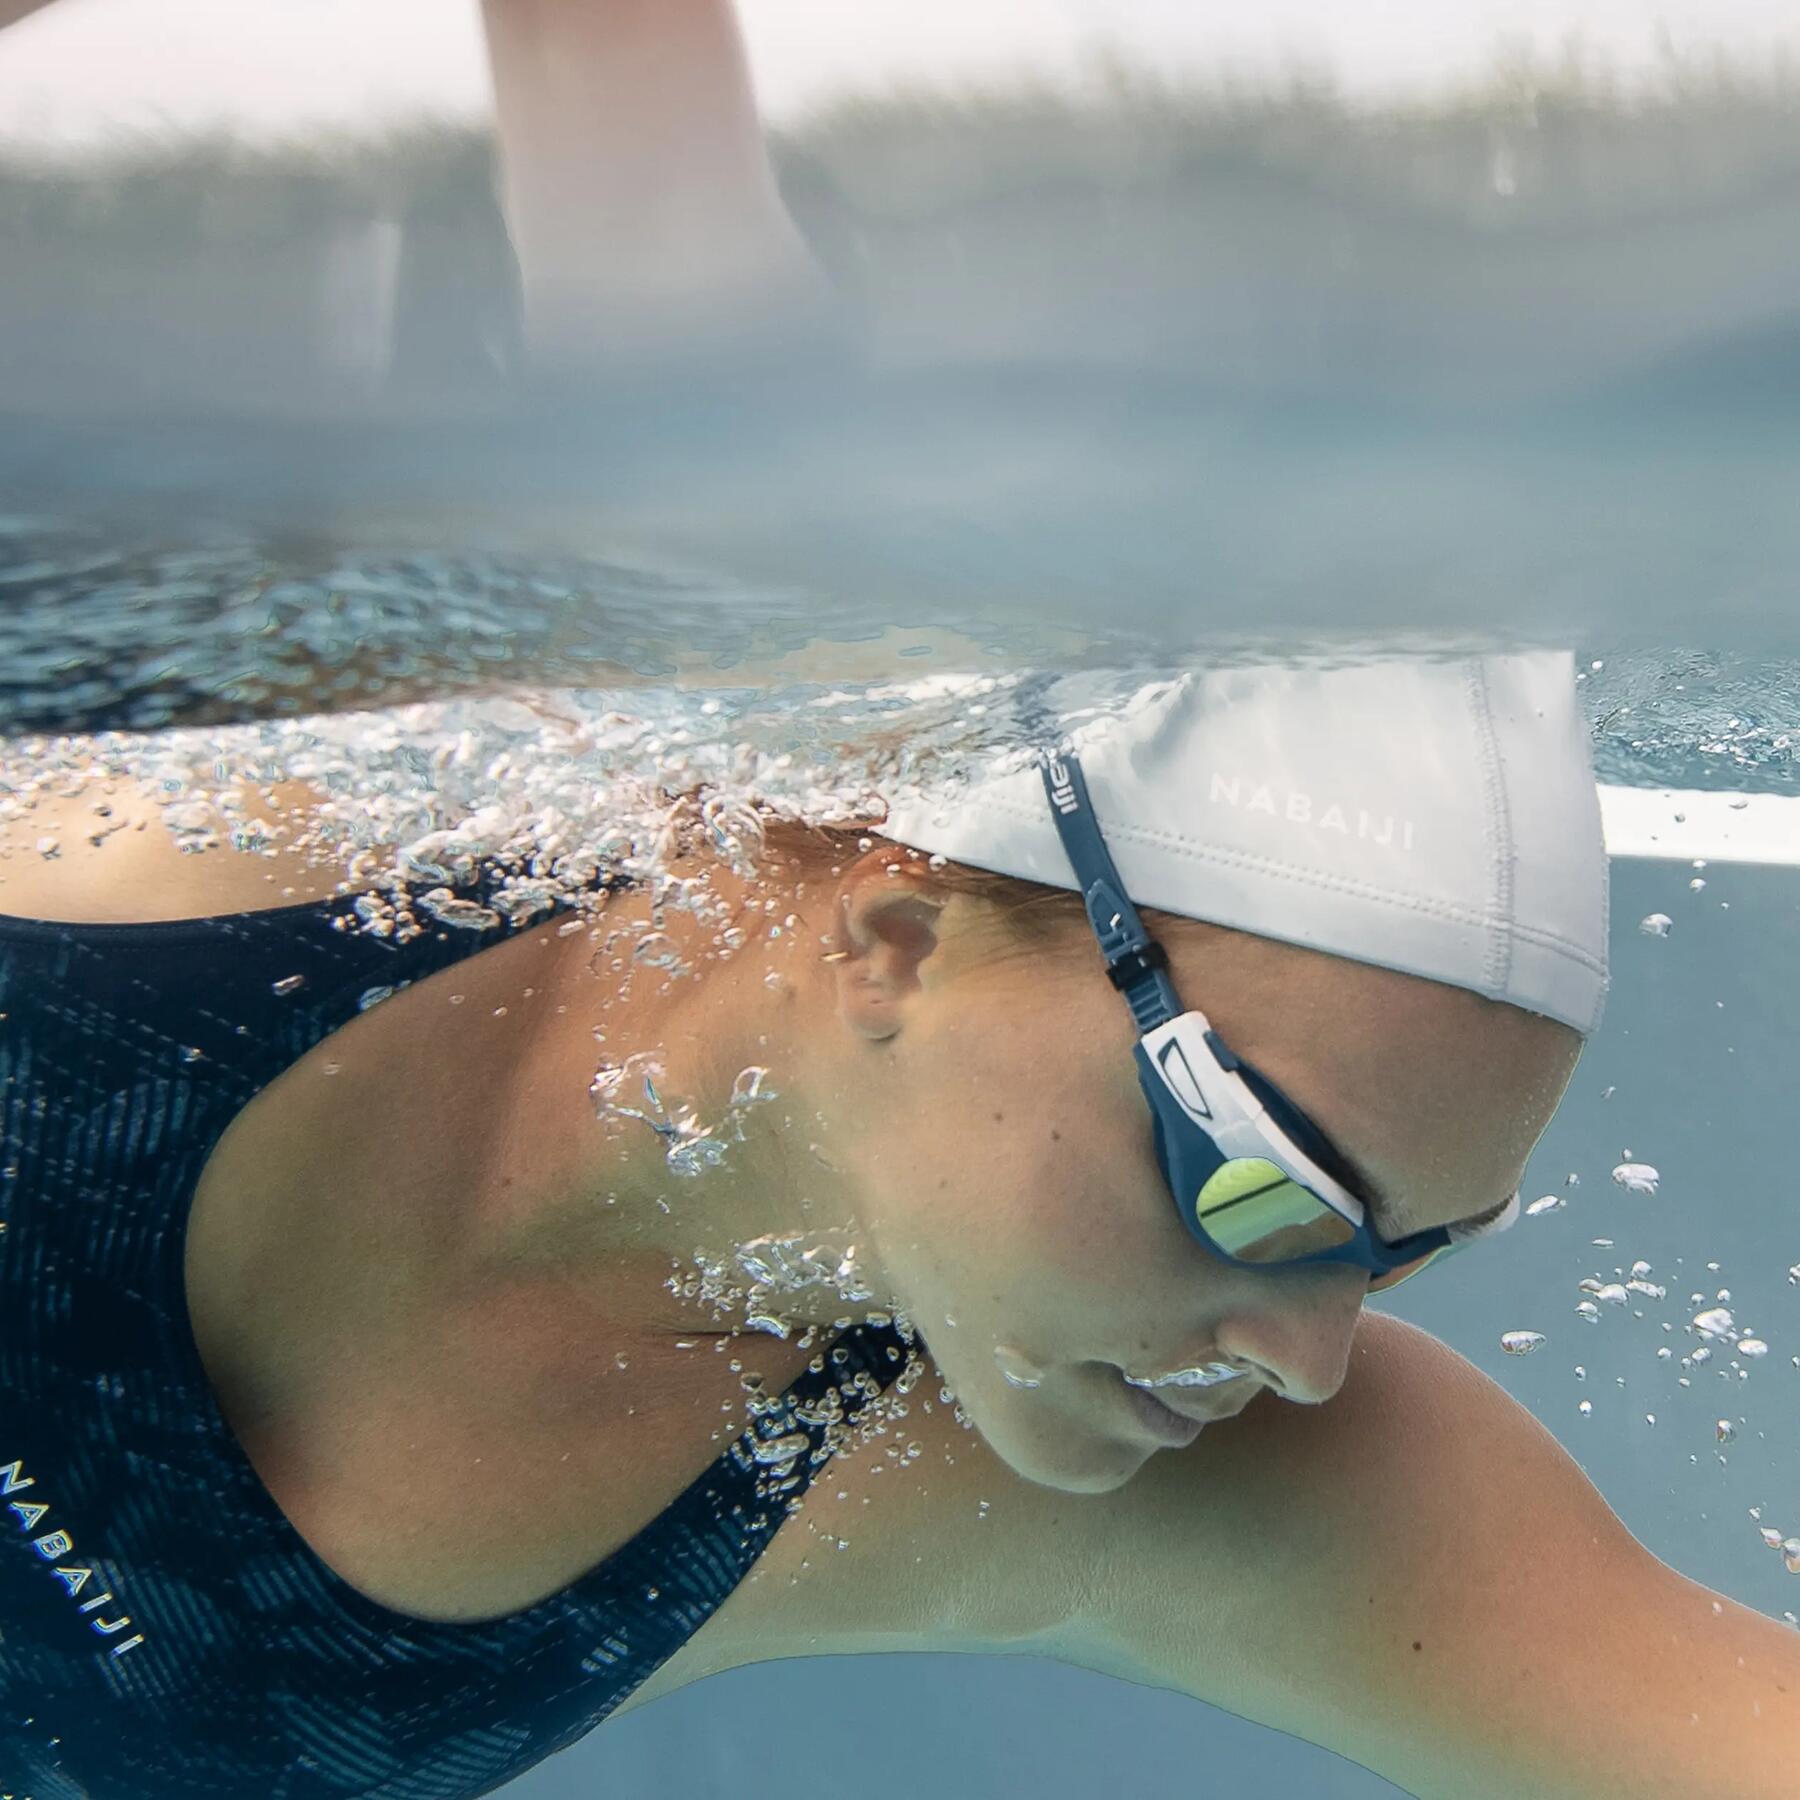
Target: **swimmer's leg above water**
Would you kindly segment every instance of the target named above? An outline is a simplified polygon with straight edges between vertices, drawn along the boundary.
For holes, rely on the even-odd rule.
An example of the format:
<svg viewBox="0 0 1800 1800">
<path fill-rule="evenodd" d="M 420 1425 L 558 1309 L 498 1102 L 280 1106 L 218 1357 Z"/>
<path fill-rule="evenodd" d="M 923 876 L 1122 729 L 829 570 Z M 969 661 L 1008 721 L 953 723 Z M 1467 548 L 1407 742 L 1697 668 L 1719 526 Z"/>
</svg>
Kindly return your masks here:
<svg viewBox="0 0 1800 1800">
<path fill-rule="evenodd" d="M 520 269 L 533 360 L 560 368 L 591 363 L 628 364 L 637 354 L 709 341 L 782 340 L 816 328 L 830 316 L 830 290 L 784 208 L 765 147 L 741 35 L 728 0 L 484 0 L 508 223 Z"/>
</svg>

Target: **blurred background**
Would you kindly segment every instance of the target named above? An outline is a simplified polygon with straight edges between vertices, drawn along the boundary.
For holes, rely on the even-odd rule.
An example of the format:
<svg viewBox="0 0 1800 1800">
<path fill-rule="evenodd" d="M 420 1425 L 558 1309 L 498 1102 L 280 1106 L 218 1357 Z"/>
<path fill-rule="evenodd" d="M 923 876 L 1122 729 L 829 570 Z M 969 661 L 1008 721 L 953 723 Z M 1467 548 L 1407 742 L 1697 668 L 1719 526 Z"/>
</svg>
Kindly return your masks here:
<svg viewBox="0 0 1800 1800">
<path fill-rule="evenodd" d="M 1795 117 L 1800 26 L 1769 0 L 1520 0 L 1516 3 L 1345 5 L 1289 0 L 1254 10 L 1165 0 L 973 0 L 955 7 L 750 0 L 739 9 L 783 193 L 815 251 L 851 298 L 879 359 L 1173 371 L 1231 388 L 1493 403 L 1670 377 L 1672 362 L 1738 357 L 1746 382 L 1772 340 L 1792 358 L 1800 153 Z M 495 199 L 486 65 L 475 5 L 457 0 L 61 0 L 0 39 L 0 400 L 30 407 L 210 406 L 320 412 L 392 385 L 439 406 L 483 392 L 519 355 L 510 259 Z"/>
<path fill-rule="evenodd" d="M 837 295 L 832 325 L 735 380 L 672 381 L 626 354 L 576 387 L 526 367 L 518 270 L 504 228 L 475 0 L 62 0 L 0 35 L 0 496 L 16 515 L 151 513 L 164 541 L 219 520 L 400 548 L 554 548 L 806 594 L 821 620 L 929 626 L 946 612 L 1086 630 L 1119 612 L 1162 633 L 1263 628 L 1557 633 L 1572 616 L 1679 638 L 1702 606 L 1716 637 L 1760 648 L 1790 641 L 1800 459 L 1800 25 L 1771 0 L 1550 0 L 1233 7 L 1168 0 L 970 0 L 961 5 L 745 0 L 741 19 L 781 194 Z"/>
</svg>

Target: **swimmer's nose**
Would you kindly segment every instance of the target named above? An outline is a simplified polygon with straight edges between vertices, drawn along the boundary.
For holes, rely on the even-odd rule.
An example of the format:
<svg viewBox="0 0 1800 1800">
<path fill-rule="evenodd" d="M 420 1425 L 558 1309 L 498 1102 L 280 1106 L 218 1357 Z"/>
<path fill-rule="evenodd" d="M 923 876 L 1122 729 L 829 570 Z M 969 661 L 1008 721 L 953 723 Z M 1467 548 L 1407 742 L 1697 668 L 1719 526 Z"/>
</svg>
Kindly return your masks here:
<svg viewBox="0 0 1800 1800">
<path fill-rule="evenodd" d="M 1344 1382 L 1362 1294 L 1361 1284 L 1332 1284 L 1346 1286 L 1346 1293 L 1313 1291 L 1292 1301 L 1245 1307 L 1219 1323 L 1216 1339 L 1222 1357 L 1239 1363 L 1284 1398 L 1302 1404 L 1320 1404 L 1334 1397 Z"/>
</svg>

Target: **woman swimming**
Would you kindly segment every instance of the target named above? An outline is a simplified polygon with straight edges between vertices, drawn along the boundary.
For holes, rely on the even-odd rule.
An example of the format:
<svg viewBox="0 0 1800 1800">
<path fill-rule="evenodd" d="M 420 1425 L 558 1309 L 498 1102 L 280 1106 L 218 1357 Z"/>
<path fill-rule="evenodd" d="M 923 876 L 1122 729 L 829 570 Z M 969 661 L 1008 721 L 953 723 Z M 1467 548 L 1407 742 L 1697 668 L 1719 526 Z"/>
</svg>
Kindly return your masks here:
<svg viewBox="0 0 1800 1800">
<path fill-rule="evenodd" d="M 653 869 L 560 874 L 443 841 L 437 869 L 401 886 L 294 852 L 325 799 L 278 789 L 277 850 L 181 855 L 154 796 L 116 779 L 19 809 L 0 870 L 2 1143 L 0 1668 L 7 1781 L 36 1800 L 214 1795 L 467 1797 L 492 1790 L 618 1711 L 720 1669 L 768 1657 L 911 1647 L 1044 1654 L 1189 1693 L 1335 1748 L 1422 1795 L 1788 1794 L 1800 1732 L 1795 1635 L 1684 1580 L 1637 1545 L 1549 1435 L 1460 1357 L 1362 1305 L 1374 1289 L 1511 1218 L 1525 1159 L 1562 1094 L 1604 994 L 1605 859 L 1566 658 L 1499 658 L 1183 677 L 970 786 L 897 785 L 859 820 L 675 799 Z"/>
<path fill-rule="evenodd" d="M 47 800 L 15 821 L 0 894 L 7 1229 L 0 1242 L 9 1535 L 0 1567 L 9 1775 L 33 1796 L 478 1794 L 510 1779 L 619 1709 L 735 1664 L 792 1654 L 916 1647 L 1045 1654 L 1190 1693 L 1340 1750 L 1422 1795 L 1600 1794 L 1684 1782 L 1732 1797 L 1785 1793 L 1797 1734 L 1794 1634 L 1686 1582 L 1635 1543 L 1548 1434 L 1459 1356 L 1361 1305 L 1374 1289 L 1513 1216 L 1523 1161 L 1557 1102 L 1604 991 L 1604 855 L 1567 658 L 1540 656 L 1184 678 L 1081 730 L 1072 752 L 956 791 L 894 791 L 885 818 L 827 825 L 680 803 L 654 879 L 608 876 L 546 896 L 528 870 L 439 842 L 443 886 L 347 883 L 293 855 L 181 855 L 129 781 L 59 803 L 103 826 L 78 836 Z"/>
</svg>

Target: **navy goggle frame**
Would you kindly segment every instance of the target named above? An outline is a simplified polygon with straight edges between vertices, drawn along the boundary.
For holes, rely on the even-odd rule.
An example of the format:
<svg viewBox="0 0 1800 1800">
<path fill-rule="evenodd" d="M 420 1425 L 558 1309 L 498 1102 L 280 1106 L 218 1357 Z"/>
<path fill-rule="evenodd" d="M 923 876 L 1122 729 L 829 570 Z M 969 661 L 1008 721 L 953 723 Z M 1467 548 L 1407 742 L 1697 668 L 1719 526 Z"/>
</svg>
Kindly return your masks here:
<svg viewBox="0 0 1800 1800">
<path fill-rule="evenodd" d="M 1369 1272 L 1371 1291 L 1392 1287 L 1470 1240 L 1505 1229 L 1519 1214 L 1517 1194 L 1498 1217 L 1475 1226 L 1434 1227 L 1389 1244 L 1375 1233 L 1349 1165 L 1323 1132 L 1279 1086 L 1232 1052 L 1202 1013 L 1184 1009 L 1167 971 L 1167 954 L 1142 924 L 1105 845 L 1078 760 L 1072 753 L 1046 751 L 1039 762 L 1046 795 L 1111 980 L 1127 1001 L 1139 1034 L 1133 1055 L 1152 1118 L 1157 1162 L 1184 1226 L 1209 1252 L 1248 1268 L 1348 1262 Z"/>
</svg>

